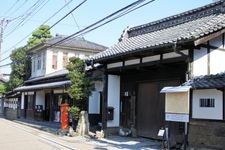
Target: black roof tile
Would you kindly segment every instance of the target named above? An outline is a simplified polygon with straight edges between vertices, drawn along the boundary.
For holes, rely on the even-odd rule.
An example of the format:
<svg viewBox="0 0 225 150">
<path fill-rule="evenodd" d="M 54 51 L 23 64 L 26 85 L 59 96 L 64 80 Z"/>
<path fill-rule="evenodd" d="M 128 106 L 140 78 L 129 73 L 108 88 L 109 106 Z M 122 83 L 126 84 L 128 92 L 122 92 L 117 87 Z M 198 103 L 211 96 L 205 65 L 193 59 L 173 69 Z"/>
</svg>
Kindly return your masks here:
<svg viewBox="0 0 225 150">
<path fill-rule="evenodd" d="M 224 15 L 225 6 L 224 8 L 225 0 L 219 1 L 199 8 L 176 15 L 169 17 L 153 22 L 135 27 L 128 29 L 127 31 L 128 37 L 122 37 L 118 43 L 104 51 L 94 55 L 92 59 L 96 62 L 123 55 L 126 55 L 137 51 L 141 51 L 144 49 L 153 49 L 157 47 L 162 47 L 174 44 L 175 42 L 178 43 L 192 42 L 199 38 L 200 38 L 225 28 L 225 13 Z"/>
<path fill-rule="evenodd" d="M 190 86 L 194 89 L 199 89 L 216 88 L 224 88 L 225 86 L 225 73 L 222 73 L 214 75 L 209 75 L 197 77 L 188 81 L 183 84 L 183 86 Z"/>
</svg>

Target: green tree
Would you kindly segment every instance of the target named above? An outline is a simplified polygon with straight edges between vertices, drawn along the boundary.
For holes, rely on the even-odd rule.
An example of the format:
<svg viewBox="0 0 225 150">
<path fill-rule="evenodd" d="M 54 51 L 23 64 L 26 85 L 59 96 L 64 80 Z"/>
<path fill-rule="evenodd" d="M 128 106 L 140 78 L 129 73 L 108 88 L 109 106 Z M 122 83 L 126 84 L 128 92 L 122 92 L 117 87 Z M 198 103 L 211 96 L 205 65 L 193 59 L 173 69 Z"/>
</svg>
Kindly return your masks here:
<svg viewBox="0 0 225 150">
<path fill-rule="evenodd" d="M 23 85 L 24 81 L 30 76 L 29 66 L 30 62 L 30 59 L 27 53 L 26 47 L 21 47 L 13 51 L 12 52 L 10 56 L 11 62 L 12 60 L 11 66 L 11 70 L 10 79 L 8 85 L 8 90 L 12 90 L 17 87 Z"/>
<path fill-rule="evenodd" d="M 4 94 L 6 91 L 6 85 L 4 84 L 0 84 L 0 94 Z"/>
<path fill-rule="evenodd" d="M 40 43 L 49 38 L 52 37 L 49 30 L 49 26 L 47 25 L 42 25 L 36 30 L 32 33 L 32 37 L 29 38 L 26 45 L 22 47 L 16 49 L 11 53 L 10 58 L 12 62 L 11 66 L 11 70 L 10 79 L 8 83 L 7 84 L 7 91 L 10 91 L 19 86 L 23 85 L 25 80 L 26 80 L 30 77 L 31 69 L 31 60 L 29 55 L 28 54 L 28 49 L 33 46 Z"/>
<path fill-rule="evenodd" d="M 91 93 L 94 89 L 94 84 L 93 80 L 90 76 L 89 77 L 85 71 L 85 62 L 79 58 L 75 57 L 71 57 L 69 62 L 67 66 L 65 67 L 67 68 L 69 72 L 68 76 L 71 81 L 71 84 L 68 90 L 68 93 L 70 97 L 76 100 L 76 103 L 80 110 L 86 110 L 87 105 L 87 101 Z"/>
<path fill-rule="evenodd" d="M 49 29 L 51 28 L 47 25 L 42 25 L 32 33 L 32 37 L 30 37 L 27 43 L 27 46 L 30 47 L 31 47 L 44 41 L 47 39 L 51 38 L 52 36 Z"/>
</svg>

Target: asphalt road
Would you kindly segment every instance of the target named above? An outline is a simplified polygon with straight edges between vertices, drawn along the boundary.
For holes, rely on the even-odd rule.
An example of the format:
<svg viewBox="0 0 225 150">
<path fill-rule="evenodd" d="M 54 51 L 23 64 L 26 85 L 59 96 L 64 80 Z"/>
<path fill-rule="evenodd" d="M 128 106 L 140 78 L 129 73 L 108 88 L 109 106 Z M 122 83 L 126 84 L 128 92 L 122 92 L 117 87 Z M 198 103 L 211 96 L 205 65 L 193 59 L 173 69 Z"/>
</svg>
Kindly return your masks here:
<svg viewBox="0 0 225 150">
<path fill-rule="evenodd" d="M 61 136 L 46 132 L 29 126 L 5 119 L 0 117 L 0 150 L 95 150 L 93 149 L 102 150 L 156 150 L 161 149 L 159 142 L 141 138 L 118 137 L 113 137 L 105 139 L 93 139 L 86 137 L 74 136 L 76 137 Z"/>
<path fill-rule="evenodd" d="M 0 149 L 3 150 L 74 150 L 78 149 L 73 146 L 69 145 L 68 146 L 66 141 L 60 140 L 60 137 L 56 135 L 51 134 L 23 125 L 7 120 L 3 118 L 0 118 Z M 82 149 L 86 147 L 82 145 L 81 144 L 80 146 L 78 142 L 77 148 Z M 87 149 L 92 149 L 91 147 L 87 147 Z"/>
</svg>

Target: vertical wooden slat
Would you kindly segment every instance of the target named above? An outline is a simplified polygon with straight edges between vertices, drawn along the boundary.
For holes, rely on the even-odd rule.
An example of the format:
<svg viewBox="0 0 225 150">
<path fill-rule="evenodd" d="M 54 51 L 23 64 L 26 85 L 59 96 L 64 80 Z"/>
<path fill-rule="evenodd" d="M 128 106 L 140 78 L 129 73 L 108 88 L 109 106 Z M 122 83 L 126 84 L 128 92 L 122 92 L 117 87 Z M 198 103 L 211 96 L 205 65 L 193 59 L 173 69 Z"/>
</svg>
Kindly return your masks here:
<svg viewBox="0 0 225 150">
<path fill-rule="evenodd" d="M 207 45 L 207 73 L 209 76 L 210 72 L 210 44 L 208 40 Z"/>
<path fill-rule="evenodd" d="M 53 107 L 54 95 L 53 90 L 51 90 L 50 97 L 50 105 L 49 112 L 50 110 L 49 115 L 49 121 L 52 122 L 53 120 L 53 115 L 54 111 L 53 113 Z"/>
</svg>

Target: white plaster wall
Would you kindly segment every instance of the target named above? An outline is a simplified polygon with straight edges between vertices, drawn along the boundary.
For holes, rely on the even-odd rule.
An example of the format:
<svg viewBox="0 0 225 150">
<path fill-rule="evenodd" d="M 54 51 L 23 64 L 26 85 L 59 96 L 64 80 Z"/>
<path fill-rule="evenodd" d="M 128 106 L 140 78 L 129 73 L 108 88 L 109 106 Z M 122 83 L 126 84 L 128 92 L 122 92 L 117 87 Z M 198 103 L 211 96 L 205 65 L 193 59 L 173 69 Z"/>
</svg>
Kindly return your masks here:
<svg viewBox="0 0 225 150">
<path fill-rule="evenodd" d="M 59 70 L 63 69 L 63 51 L 62 50 L 58 50 L 57 63 L 57 70 Z"/>
<path fill-rule="evenodd" d="M 220 73 L 225 71 L 225 59 L 224 61 L 225 55 L 225 51 L 224 51 L 217 49 L 211 49 L 210 54 L 210 74 L 215 74 Z M 222 40 L 222 36 L 220 36 L 214 39 L 209 42 L 210 44 L 210 45 L 221 48 L 225 48 L 223 46 Z"/>
<path fill-rule="evenodd" d="M 112 120 L 107 121 L 107 127 L 119 127 L 120 113 L 119 115 L 120 101 L 120 76 L 114 75 L 108 75 L 108 105 L 109 107 L 113 107 L 114 109 L 114 119 Z"/>
<path fill-rule="evenodd" d="M 24 92 L 22 92 L 21 95 L 21 109 L 24 109 Z"/>
<path fill-rule="evenodd" d="M 100 93 L 97 91 L 93 91 L 91 96 L 89 98 L 89 106 L 88 113 L 91 114 L 100 114 Z"/>
<path fill-rule="evenodd" d="M 43 91 L 37 91 L 36 94 L 36 105 L 42 105 L 44 110 L 45 108 L 45 92 Z"/>
<path fill-rule="evenodd" d="M 217 50 L 211 50 L 210 57 L 210 74 L 215 74 L 220 73 L 225 71 L 225 51 Z"/>
<path fill-rule="evenodd" d="M 73 53 L 69 52 L 68 54 L 68 58 L 74 57 L 75 56 L 75 52 Z"/>
<path fill-rule="evenodd" d="M 35 54 L 33 56 L 35 60 L 36 66 L 36 68 L 34 72 L 33 69 L 33 64 L 34 60 L 32 60 L 32 70 L 31 77 L 35 77 L 42 76 L 46 74 L 49 74 L 59 70 L 63 69 L 63 52 L 67 52 L 68 54 L 68 58 L 75 56 L 80 57 L 78 58 L 84 59 L 86 54 L 87 55 L 89 56 L 95 54 L 91 51 L 87 52 L 89 51 L 76 50 L 72 50 L 55 48 L 53 47 L 54 48 L 50 48 L 43 50 L 42 50 L 41 54 L 42 64 L 41 69 L 39 70 L 37 70 L 37 56 L 39 55 Z M 57 69 L 52 69 L 52 61 L 53 51 L 57 52 Z M 43 61 L 45 58 L 45 66 L 43 66 Z M 42 55 L 42 54 L 46 53 L 44 54 L 46 55 Z"/>
<path fill-rule="evenodd" d="M 89 98 L 89 107 L 88 111 L 89 109 L 89 114 L 100 114 L 100 92 L 104 91 L 103 90 L 103 82 L 101 81 L 95 81 L 95 91 L 92 92 L 92 94 Z"/>
<path fill-rule="evenodd" d="M 192 118 L 199 119 L 209 119 L 222 120 L 223 118 L 223 96 L 221 91 L 214 89 L 204 89 L 202 90 L 193 90 L 192 108 Z M 215 100 L 215 107 L 200 107 L 200 103 L 199 99 L 202 98 L 214 98 Z"/>
<path fill-rule="evenodd" d="M 53 69 L 52 68 L 52 57 L 53 53 L 51 49 L 48 49 L 46 53 L 46 74 L 47 74 L 51 73 Z"/>
<path fill-rule="evenodd" d="M 202 48 L 199 50 L 194 49 L 196 50 L 194 50 L 193 67 L 193 76 L 196 76 L 207 75 L 208 71 L 207 73 L 208 69 L 207 71 L 207 50 L 206 48 Z"/>
</svg>

